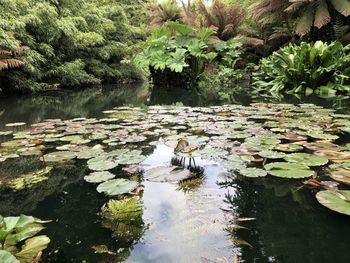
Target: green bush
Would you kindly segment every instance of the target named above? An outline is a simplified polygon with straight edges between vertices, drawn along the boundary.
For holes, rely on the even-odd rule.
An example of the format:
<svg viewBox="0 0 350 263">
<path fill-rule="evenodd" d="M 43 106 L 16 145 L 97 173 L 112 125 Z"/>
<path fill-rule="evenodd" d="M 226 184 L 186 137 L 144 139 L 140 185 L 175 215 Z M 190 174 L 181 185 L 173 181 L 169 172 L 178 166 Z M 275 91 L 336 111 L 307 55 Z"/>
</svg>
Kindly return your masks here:
<svg viewBox="0 0 350 263">
<path fill-rule="evenodd" d="M 314 44 L 302 43 L 300 45 L 292 44 L 274 53 L 270 57 L 261 59 L 257 72 L 253 75 L 255 87 L 259 90 L 269 91 L 272 93 L 285 93 L 290 94 L 299 93 L 303 93 L 307 95 L 314 93 L 321 95 L 333 95 L 337 93 L 350 93 L 350 74 L 350 46 L 343 47 L 341 43 L 335 42 L 329 44 L 318 41 Z"/>
<path fill-rule="evenodd" d="M 154 30 L 143 45 L 143 50 L 135 58 L 134 62 L 144 68 L 149 68 L 154 81 L 164 79 L 164 82 L 181 77 L 186 81 L 192 82 L 196 82 L 198 78 L 204 70 L 206 65 L 216 57 L 217 53 L 212 51 L 213 47 L 213 43 L 210 38 L 216 33 L 208 28 L 195 29 L 187 25 L 181 24 L 177 22 L 168 22 L 161 27 Z"/>
<path fill-rule="evenodd" d="M 26 47 L 24 51 L 20 53 L 18 58 L 26 62 L 21 68 L 0 71 L 0 84 L 2 89 L 7 92 L 18 90 L 36 90 L 59 86 L 69 86 L 94 85 L 103 82 L 118 81 L 130 76 L 133 70 L 135 77 L 140 77 L 139 72 L 131 65 L 125 66 L 121 61 L 133 55 L 133 45 L 145 36 L 138 27 L 131 25 L 124 11 L 124 7 L 132 8 L 132 3 L 119 3 L 119 1 L 109 0 L 100 1 L 94 0 L 74 0 L 56 1 L 42 0 L 38 1 L 30 0 L 1 0 L 0 17 L 0 49 L 15 51 L 21 47 Z M 135 25 L 142 18 L 134 20 Z M 136 11 L 132 16 L 136 16 Z"/>
</svg>

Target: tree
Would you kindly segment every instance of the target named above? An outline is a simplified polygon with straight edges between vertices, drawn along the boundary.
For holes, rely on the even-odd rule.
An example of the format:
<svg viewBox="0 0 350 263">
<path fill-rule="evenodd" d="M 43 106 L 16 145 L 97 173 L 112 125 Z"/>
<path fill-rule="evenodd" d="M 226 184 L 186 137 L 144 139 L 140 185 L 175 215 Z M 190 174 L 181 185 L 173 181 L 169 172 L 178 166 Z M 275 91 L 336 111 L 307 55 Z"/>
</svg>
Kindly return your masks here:
<svg viewBox="0 0 350 263">
<path fill-rule="evenodd" d="M 301 36 L 305 36 L 313 29 L 320 29 L 332 22 L 334 22 L 338 16 L 347 17 L 350 15 L 350 0 L 301 0 L 297 1 L 291 0 L 259 0 L 250 6 L 251 17 L 259 22 L 264 23 L 274 21 L 284 21 L 290 29 L 291 18 L 296 20 L 296 25 L 294 29 L 295 33 Z"/>
</svg>

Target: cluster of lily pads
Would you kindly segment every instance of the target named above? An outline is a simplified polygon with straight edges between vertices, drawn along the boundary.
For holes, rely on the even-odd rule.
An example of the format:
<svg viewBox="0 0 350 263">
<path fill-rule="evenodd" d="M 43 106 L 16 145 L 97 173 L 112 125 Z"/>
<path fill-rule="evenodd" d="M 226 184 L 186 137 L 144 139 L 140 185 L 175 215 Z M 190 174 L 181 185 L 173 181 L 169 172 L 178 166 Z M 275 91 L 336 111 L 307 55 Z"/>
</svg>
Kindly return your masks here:
<svg viewBox="0 0 350 263">
<path fill-rule="evenodd" d="M 230 105 L 206 107 L 153 106 L 146 108 L 119 107 L 105 112 L 106 117 L 101 119 L 89 118 L 78 118 L 70 120 L 50 119 L 27 127 L 22 123 L 8 125 L 7 130 L 0 133 L 4 139 L 0 149 L 0 162 L 5 162 L 9 159 L 36 155 L 47 167 L 54 167 L 62 162 L 85 161 L 91 173 L 84 178 L 87 182 L 97 184 L 97 191 L 113 197 L 131 193 L 138 188 L 141 179 L 158 182 L 180 182 L 194 177 L 193 173 L 187 169 L 174 165 L 154 167 L 147 169 L 139 165 L 146 158 L 148 150 L 158 144 L 163 144 L 174 149 L 174 154 L 182 160 L 188 158 L 194 161 L 196 158 L 209 159 L 217 162 L 235 175 L 253 178 L 270 176 L 282 179 L 312 179 L 319 189 L 317 200 L 325 206 L 338 212 L 350 215 L 349 191 L 346 186 L 350 183 L 350 115 L 338 114 L 331 110 L 311 104 L 294 105 L 290 104 L 275 104 L 257 103 L 250 106 Z M 2 182 L 3 186 L 9 186 L 15 189 L 23 189 L 33 183 L 42 181 L 51 168 L 35 172 L 41 176 L 32 182 L 29 175 L 21 175 L 16 181 Z M 114 171 L 120 168 L 133 173 L 145 170 L 141 177 L 131 179 L 117 178 Z M 329 180 L 335 181 L 330 188 Z"/>
</svg>

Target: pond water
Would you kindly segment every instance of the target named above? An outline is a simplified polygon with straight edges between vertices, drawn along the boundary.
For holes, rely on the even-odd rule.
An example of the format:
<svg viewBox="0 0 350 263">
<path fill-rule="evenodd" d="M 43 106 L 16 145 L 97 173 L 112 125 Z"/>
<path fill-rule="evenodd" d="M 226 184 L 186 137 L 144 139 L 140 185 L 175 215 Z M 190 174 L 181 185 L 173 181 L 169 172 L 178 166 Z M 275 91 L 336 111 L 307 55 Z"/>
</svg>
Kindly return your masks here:
<svg viewBox="0 0 350 263">
<path fill-rule="evenodd" d="M 46 181 L 18 191 L 0 188 L 0 215 L 7 216 L 23 214 L 32 215 L 45 220 L 52 220 L 41 233 L 52 239 L 43 256 L 43 262 L 235 262 L 288 262 L 349 262 L 347 253 L 350 246 L 350 230 L 349 217 L 333 212 L 320 205 L 315 198 L 315 191 L 301 186 L 303 180 L 287 180 L 269 176 L 265 178 L 249 178 L 237 176 L 221 163 L 222 139 L 225 132 L 219 131 L 210 135 L 219 138 L 201 141 L 195 136 L 194 141 L 199 144 L 220 143 L 219 151 L 211 153 L 205 152 L 193 159 L 185 158 L 185 164 L 173 153 L 178 138 L 163 139 L 158 135 L 169 131 L 185 134 L 182 127 L 173 127 L 192 124 L 186 118 L 198 118 L 195 122 L 204 121 L 189 108 L 172 112 L 179 124 L 174 125 L 172 117 L 167 116 L 162 127 L 157 127 L 157 114 L 168 115 L 170 109 L 154 108 L 150 111 L 154 115 L 152 131 L 159 128 L 158 133 L 147 135 L 147 141 L 136 138 L 129 144 L 120 144 L 115 147 L 142 150 L 143 159 L 141 165 L 147 171 L 159 166 L 173 165 L 182 166 L 197 175 L 189 184 L 162 182 L 128 174 L 118 166 L 112 170 L 117 177 L 138 180 L 141 186 L 139 195 L 142 206 L 142 217 L 129 224 L 106 228 L 101 217 L 101 209 L 111 197 L 96 191 L 96 184 L 87 183 L 83 178 L 91 172 L 83 159 L 56 166 Z M 38 123 L 47 119 L 106 118 L 106 111 L 120 106 L 139 107 L 127 109 L 126 119 L 137 111 L 147 110 L 148 105 L 169 104 L 206 107 L 219 103 L 207 101 L 187 90 L 177 94 L 170 90 L 149 91 L 147 85 L 134 87 L 95 89 L 82 91 L 49 93 L 32 96 L 0 98 L 0 130 L 12 130 L 16 132 L 30 128 L 30 124 Z M 36 156 L 0 161 L 0 176 L 7 179 L 43 168 L 43 163 Z M 327 108 L 333 108 L 342 113 L 350 113 L 348 99 L 326 100 L 314 98 L 269 99 L 275 103 L 312 103 Z M 270 101 L 264 98 L 250 97 L 242 94 L 235 99 L 237 104 L 246 106 L 253 102 Z M 4 125 L 12 122 L 26 122 L 27 126 L 10 128 Z M 227 108 L 218 108 L 218 112 L 225 113 L 220 117 L 215 117 L 213 122 L 223 122 Z M 137 118 L 141 123 L 125 123 L 126 127 L 144 125 L 143 118 Z M 240 122 L 243 115 L 232 116 L 231 122 Z M 349 142 L 349 136 L 344 136 L 339 139 L 343 145 Z M 200 108 L 200 113 L 205 115 L 209 108 Z M 260 129 L 254 126 L 252 133 L 259 133 Z M 8 137 L 2 136 L 0 142 L 9 141 Z M 223 127 L 215 127 L 215 132 Z M 239 112 L 247 110 L 238 108 Z M 183 115 L 183 111 L 190 112 Z"/>
</svg>

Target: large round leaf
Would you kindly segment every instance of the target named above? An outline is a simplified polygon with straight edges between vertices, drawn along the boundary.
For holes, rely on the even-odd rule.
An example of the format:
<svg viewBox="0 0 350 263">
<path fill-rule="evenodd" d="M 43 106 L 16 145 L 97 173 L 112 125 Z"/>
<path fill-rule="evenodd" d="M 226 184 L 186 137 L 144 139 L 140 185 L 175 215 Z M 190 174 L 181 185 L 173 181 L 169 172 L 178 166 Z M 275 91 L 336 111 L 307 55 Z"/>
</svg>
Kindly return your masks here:
<svg viewBox="0 0 350 263">
<path fill-rule="evenodd" d="M 246 177 L 256 178 L 257 177 L 264 177 L 268 174 L 267 173 L 266 171 L 262 169 L 256 168 L 250 167 L 252 168 L 246 168 L 239 171 L 241 175 L 242 175 Z"/>
<path fill-rule="evenodd" d="M 345 214 L 346 215 L 350 215 L 350 191 L 335 191 L 328 190 L 324 191 L 321 191 L 316 194 L 316 197 L 319 203 L 328 208 L 339 213 Z"/>
<path fill-rule="evenodd" d="M 75 158 L 76 158 L 76 153 L 67 151 L 57 151 L 59 152 L 55 152 L 49 153 L 41 157 L 40 160 L 44 161 L 45 162 L 62 162 L 71 160 Z"/>
<path fill-rule="evenodd" d="M 89 169 L 95 171 L 105 171 L 110 170 L 118 166 L 119 165 L 119 161 L 117 157 L 115 156 L 102 155 L 102 156 L 91 159 L 87 162 Z"/>
<path fill-rule="evenodd" d="M 97 191 L 100 193 L 105 193 L 106 195 L 113 196 L 128 193 L 136 189 L 139 184 L 137 182 L 125 179 L 115 179 L 104 182 L 99 185 L 98 184 Z"/>
<path fill-rule="evenodd" d="M 176 166 L 163 166 L 159 167 L 156 167 L 149 170 L 144 173 L 144 178 L 150 181 L 157 182 L 175 182 L 183 180 L 188 178 L 192 176 L 191 172 L 188 170 L 184 169 L 180 169 Z"/>
<path fill-rule="evenodd" d="M 340 160 L 338 161 L 345 160 L 349 160 L 350 158 L 350 152 L 345 152 L 329 150 L 319 150 L 314 153 L 315 155 L 326 158 L 330 160 L 336 160 L 334 161 Z"/>
<path fill-rule="evenodd" d="M 295 179 L 304 178 L 310 177 L 314 175 L 314 171 L 310 170 L 309 170 L 308 166 L 301 164 L 292 163 L 284 162 L 274 162 L 276 163 L 271 163 L 264 166 L 264 167 L 270 175 L 283 178 L 291 178 Z"/>
<path fill-rule="evenodd" d="M 90 183 L 101 183 L 109 180 L 114 178 L 115 176 L 115 175 L 107 171 L 102 171 L 100 172 L 96 172 L 92 173 L 87 176 L 84 177 L 84 180 Z"/>
<path fill-rule="evenodd" d="M 336 181 L 346 184 L 350 185 L 350 170 L 346 169 L 337 169 L 339 170 L 332 171 L 330 176 Z"/>
<path fill-rule="evenodd" d="M 328 163 L 328 159 L 318 156 L 312 154 L 302 153 L 293 153 L 295 154 L 290 154 L 283 158 L 288 162 L 302 164 L 304 164 L 308 166 L 320 166 L 324 165 Z"/>
</svg>

